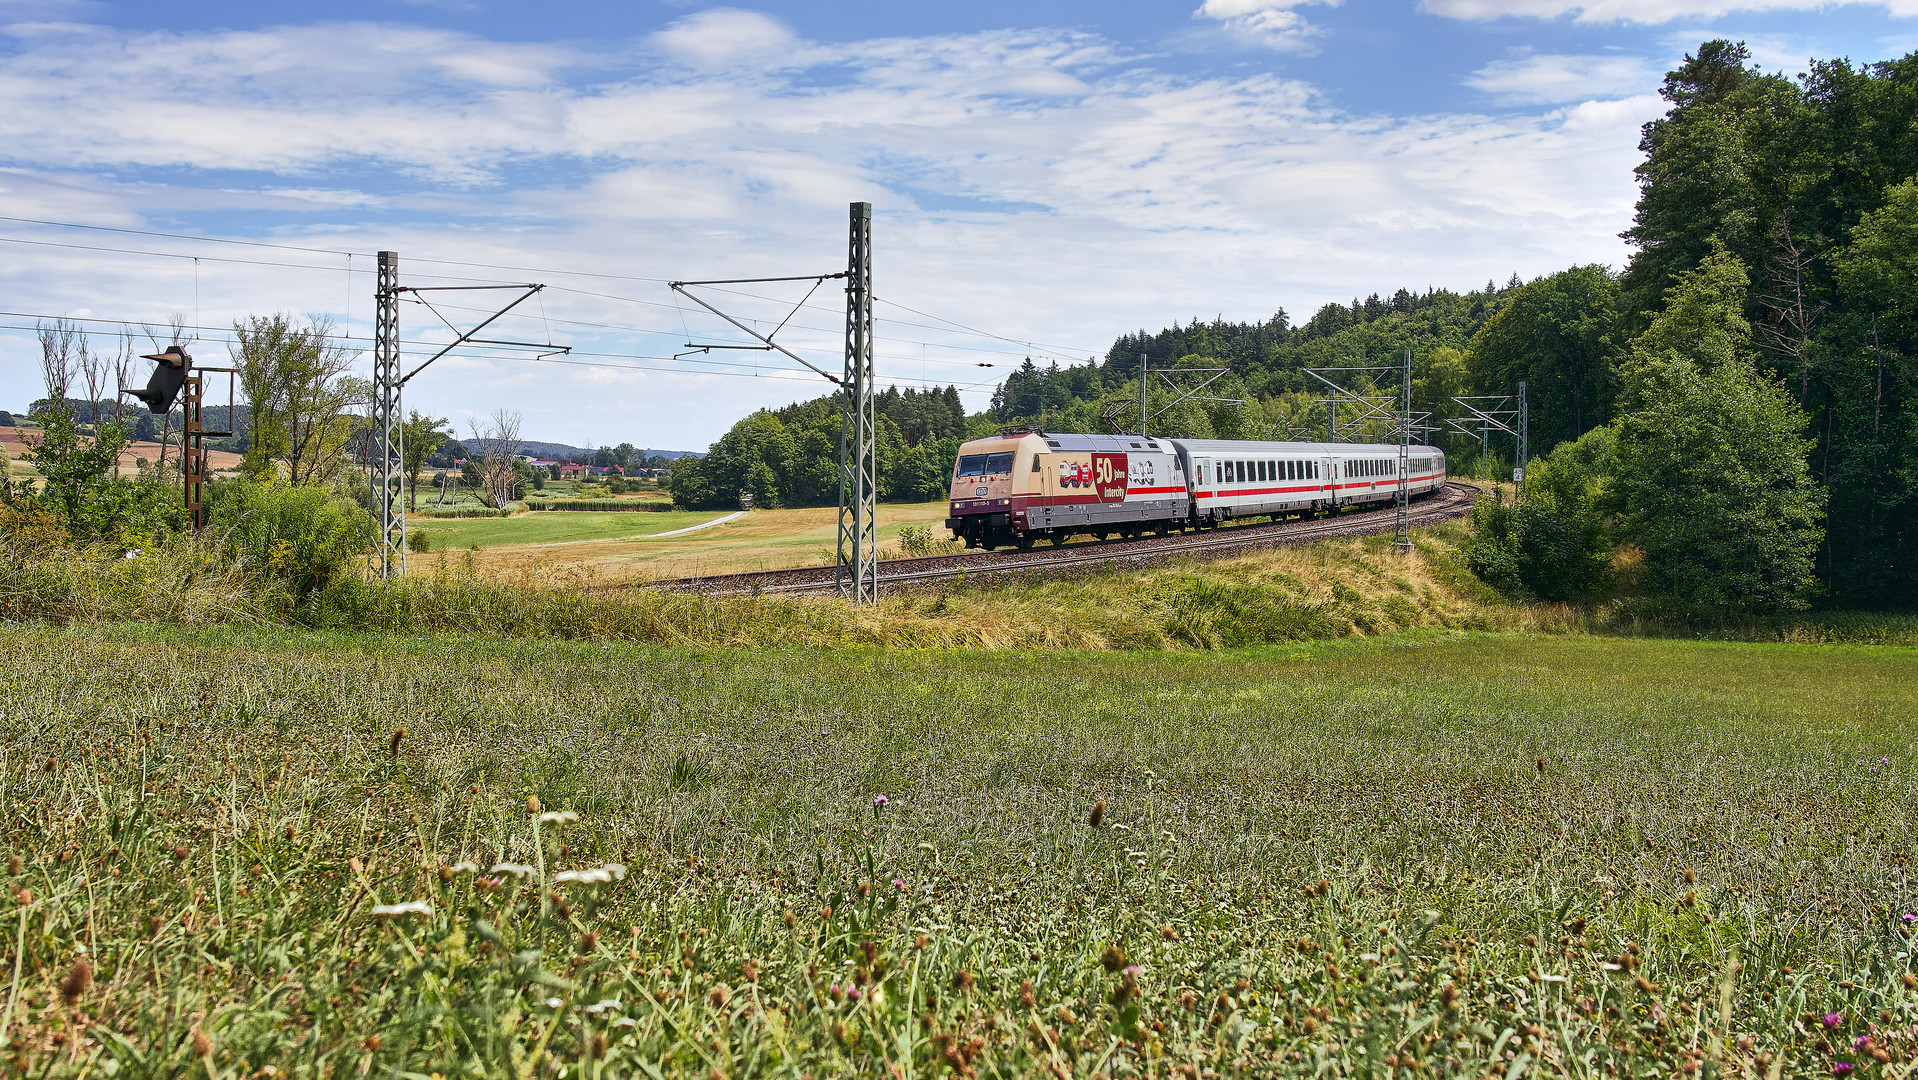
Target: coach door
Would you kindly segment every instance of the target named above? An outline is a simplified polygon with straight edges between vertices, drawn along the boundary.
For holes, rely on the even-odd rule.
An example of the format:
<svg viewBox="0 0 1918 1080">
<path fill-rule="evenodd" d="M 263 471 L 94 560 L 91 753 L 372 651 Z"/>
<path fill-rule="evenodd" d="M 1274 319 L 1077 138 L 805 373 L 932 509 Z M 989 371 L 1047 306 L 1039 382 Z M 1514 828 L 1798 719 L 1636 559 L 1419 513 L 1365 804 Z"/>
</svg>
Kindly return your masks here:
<svg viewBox="0 0 1918 1080">
<path fill-rule="evenodd" d="M 1337 506 L 1336 486 L 1338 482 L 1336 460 L 1330 456 L 1325 456 L 1319 462 L 1320 498 L 1327 506 Z"/>
</svg>

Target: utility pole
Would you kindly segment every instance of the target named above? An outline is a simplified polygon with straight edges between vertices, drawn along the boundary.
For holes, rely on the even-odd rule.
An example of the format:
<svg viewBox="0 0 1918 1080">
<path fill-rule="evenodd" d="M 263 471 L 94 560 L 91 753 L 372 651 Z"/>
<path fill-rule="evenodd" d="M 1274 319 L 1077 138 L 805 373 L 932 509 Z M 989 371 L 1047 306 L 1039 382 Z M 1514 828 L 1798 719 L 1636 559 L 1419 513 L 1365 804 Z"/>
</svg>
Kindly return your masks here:
<svg viewBox="0 0 1918 1080">
<path fill-rule="evenodd" d="M 403 501 L 393 489 L 393 481 L 403 475 L 403 417 L 401 411 L 400 352 L 398 342 L 398 257 L 395 251 L 380 251 L 377 255 L 377 268 L 373 362 L 374 370 L 373 453 L 369 510 L 376 549 L 374 573 L 381 578 L 406 575 L 406 524 Z"/>
<path fill-rule="evenodd" d="M 379 578 L 403 577 L 406 571 L 406 536 L 405 501 L 398 489 L 403 477 L 403 422 L 401 394 L 406 383 L 445 354 L 467 342 L 539 350 L 543 356 L 570 352 L 570 346 L 481 338 L 474 336 L 544 288 L 542 284 L 518 284 L 416 287 L 399 285 L 397 252 L 378 252 L 375 306 L 373 438 L 369 440 L 371 483 L 369 510 L 375 548 L 371 570 Z M 408 373 L 401 375 L 398 305 L 402 292 L 440 314 L 422 294 L 433 292 L 469 291 L 521 290 L 521 295 L 440 349 Z"/>
<path fill-rule="evenodd" d="M 1404 351 L 1401 368 L 1401 404 L 1398 428 L 1398 480 L 1395 501 L 1395 545 L 1400 551 L 1409 553 L 1413 548 L 1409 533 L 1409 449 L 1413 422 L 1411 406 L 1411 349 Z"/>
<path fill-rule="evenodd" d="M 844 373 L 841 383 L 842 413 L 838 547 L 836 577 L 837 595 L 857 605 L 877 602 L 876 514 L 876 442 L 873 390 L 874 379 L 871 248 L 871 203 L 855 202 L 850 205 Z"/>
<path fill-rule="evenodd" d="M 1516 487 L 1515 500 L 1522 500 L 1529 455 L 1529 420 L 1527 382 L 1522 380 L 1518 382 L 1517 397 L 1517 405 L 1516 462 L 1514 472 L 1514 480 Z"/>
</svg>

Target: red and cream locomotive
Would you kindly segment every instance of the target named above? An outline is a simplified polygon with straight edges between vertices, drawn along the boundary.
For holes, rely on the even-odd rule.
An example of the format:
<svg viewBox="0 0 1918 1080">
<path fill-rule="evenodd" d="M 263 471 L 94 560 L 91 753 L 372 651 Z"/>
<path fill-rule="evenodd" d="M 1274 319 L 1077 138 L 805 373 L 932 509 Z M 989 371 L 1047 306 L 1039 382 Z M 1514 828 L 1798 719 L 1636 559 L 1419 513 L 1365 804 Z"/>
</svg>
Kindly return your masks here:
<svg viewBox="0 0 1918 1080">
<path fill-rule="evenodd" d="M 970 441 L 961 447 L 954 473 L 947 527 L 969 547 L 1029 546 L 1041 538 L 1058 543 L 1079 532 L 1101 539 L 1213 527 L 1232 518 L 1323 513 L 1354 504 L 1393 500 L 1397 491 L 1400 449 L 1397 445 L 1165 439 L 1140 436 L 1024 432 Z M 1444 454 L 1433 446 L 1413 446 L 1407 458 L 1410 493 L 1415 499 L 1439 490 L 1447 480 Z"/>
</svg>

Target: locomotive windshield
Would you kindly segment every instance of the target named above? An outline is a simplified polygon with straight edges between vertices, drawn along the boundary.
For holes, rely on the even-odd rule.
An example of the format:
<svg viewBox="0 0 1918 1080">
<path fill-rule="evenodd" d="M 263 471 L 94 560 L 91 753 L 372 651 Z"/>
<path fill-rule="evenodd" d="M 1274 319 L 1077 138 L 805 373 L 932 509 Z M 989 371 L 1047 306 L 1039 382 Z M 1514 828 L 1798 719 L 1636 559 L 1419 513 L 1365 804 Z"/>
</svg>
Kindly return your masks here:
<svg viewBox="0 0 1918 1080">
<path fill-rule="evenodd" d="M 1003 453 L 962 455 L 958 460 L 956 474 L 959 478 L 1010 473 L 1012 469 L 1013 454 L 1009 452 Z"/>
</svg>

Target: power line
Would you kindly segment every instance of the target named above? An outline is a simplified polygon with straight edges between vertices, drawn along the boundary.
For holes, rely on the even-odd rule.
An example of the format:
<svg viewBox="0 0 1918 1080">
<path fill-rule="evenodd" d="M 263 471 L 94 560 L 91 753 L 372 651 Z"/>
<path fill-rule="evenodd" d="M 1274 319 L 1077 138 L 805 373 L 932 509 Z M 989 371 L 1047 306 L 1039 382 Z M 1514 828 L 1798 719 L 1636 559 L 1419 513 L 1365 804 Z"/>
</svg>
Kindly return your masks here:
<svg viewBox="0 0 1918 1080">
<path fill-rule="evenodd" d="M 0 237 L 0 242 L 45 247 L 136 255 L 192 261 L 197 260 L 242 265 L 269 266 L 298 269 L 337 272 L 345 272 L 346 268 L 342 266 L 321 266 L 264 260 L 251 260 L 179 253 L 159 252 L 35 240 L 11 237 Z"/>
<path fill-rule="evenodd" d="M 294 245 L 2 215 L 0 220 L 33 225 L 338 256 L 350 260 L 347 266 L 326 266 L 270 260 L 251 260 L 0 236 L 0 242 L 71 250 L 316 271 L 353 274 L 350 258 L 368 253 Z M 1041 351 L 1042 358 L 1075 360 L 1082 355 L 1097 355 L 1090 351 L 1003 336 L 876 296 L 876 301 L 946 325 L 940 326 L 896 320 L 886 320 L 896 325 L 947 333 L 955 329 L 985 339 Z M 415 258 L 417 262 L 446 266 L 460 266 L 538 274 L 667 284 L 667 278 L 527 267 L 462 260 Z M 666 303 L 553 285 L 555 289 L 605 299 L 667 309 Z M 998 354 L 1003 351 L 936 342 L 906 342 L 931 347 Z M 413 275 L 431 280 L 482 281 L 495 280 L 461 275 Z M 645 333 L 667 332 L 561 319 L 565 322 Z M 748 298 L 784 303 L 778 299 L 740 290 L 715 289 Z M 795 323 L 795 327 L 825 334 L 837 334 L 839 329 Z M 837 309 L 802 303 L 797 307 L 833 314 Z"/>
<path fill-rule="evenodd" d="M 346 256 L 366 254 L 362 252 L 354 252 L 281 244 L 127 228 L 65 222 L 0 215 L 0 221 L 6 221 L 55 227 L 147 236 L 305 252 Z"/>
<path fill-rule="evenodd" d="M 692 375 L 706 375 L 745 378 L 766 378 L 784 381 L 811 382 L 796 372 L 714 359 L 574 350 L 573 356 L 599 358 L 591 360 L 562 360 L 556 358 L 482 352 L 462 353 L 464 359 L 500 362 L 533 362 L 609 369 Z M 39 315 L 32 313 L 0 311 L 0 317 L 47 319 L 66 318 L 70 321 L 147 328 L 151 323 L 88 317 L 66 317 Z M 229 343 L 239 340 L 229 327 L 193 326 L 182 324 L 180 328 L 209 332 L 205 340 Z M 927 389 L 938 389 L 954 383 L 904 377 L 887 381 L 897 385 L 915 385 Z M 403 338 L 401 343 L 419 347 L 413 356 L 444 343 Z M 609 363 L 605 360 L 647 360 L 676 365 L 669 367 Z M 36 331 L 39 326 L 0 323 L 0 330 Z M 963 392 L 980 383 L 956 387 Z M 328 341 L 339 341 L 338 335 L 329 335 Z"/>
</svg>

